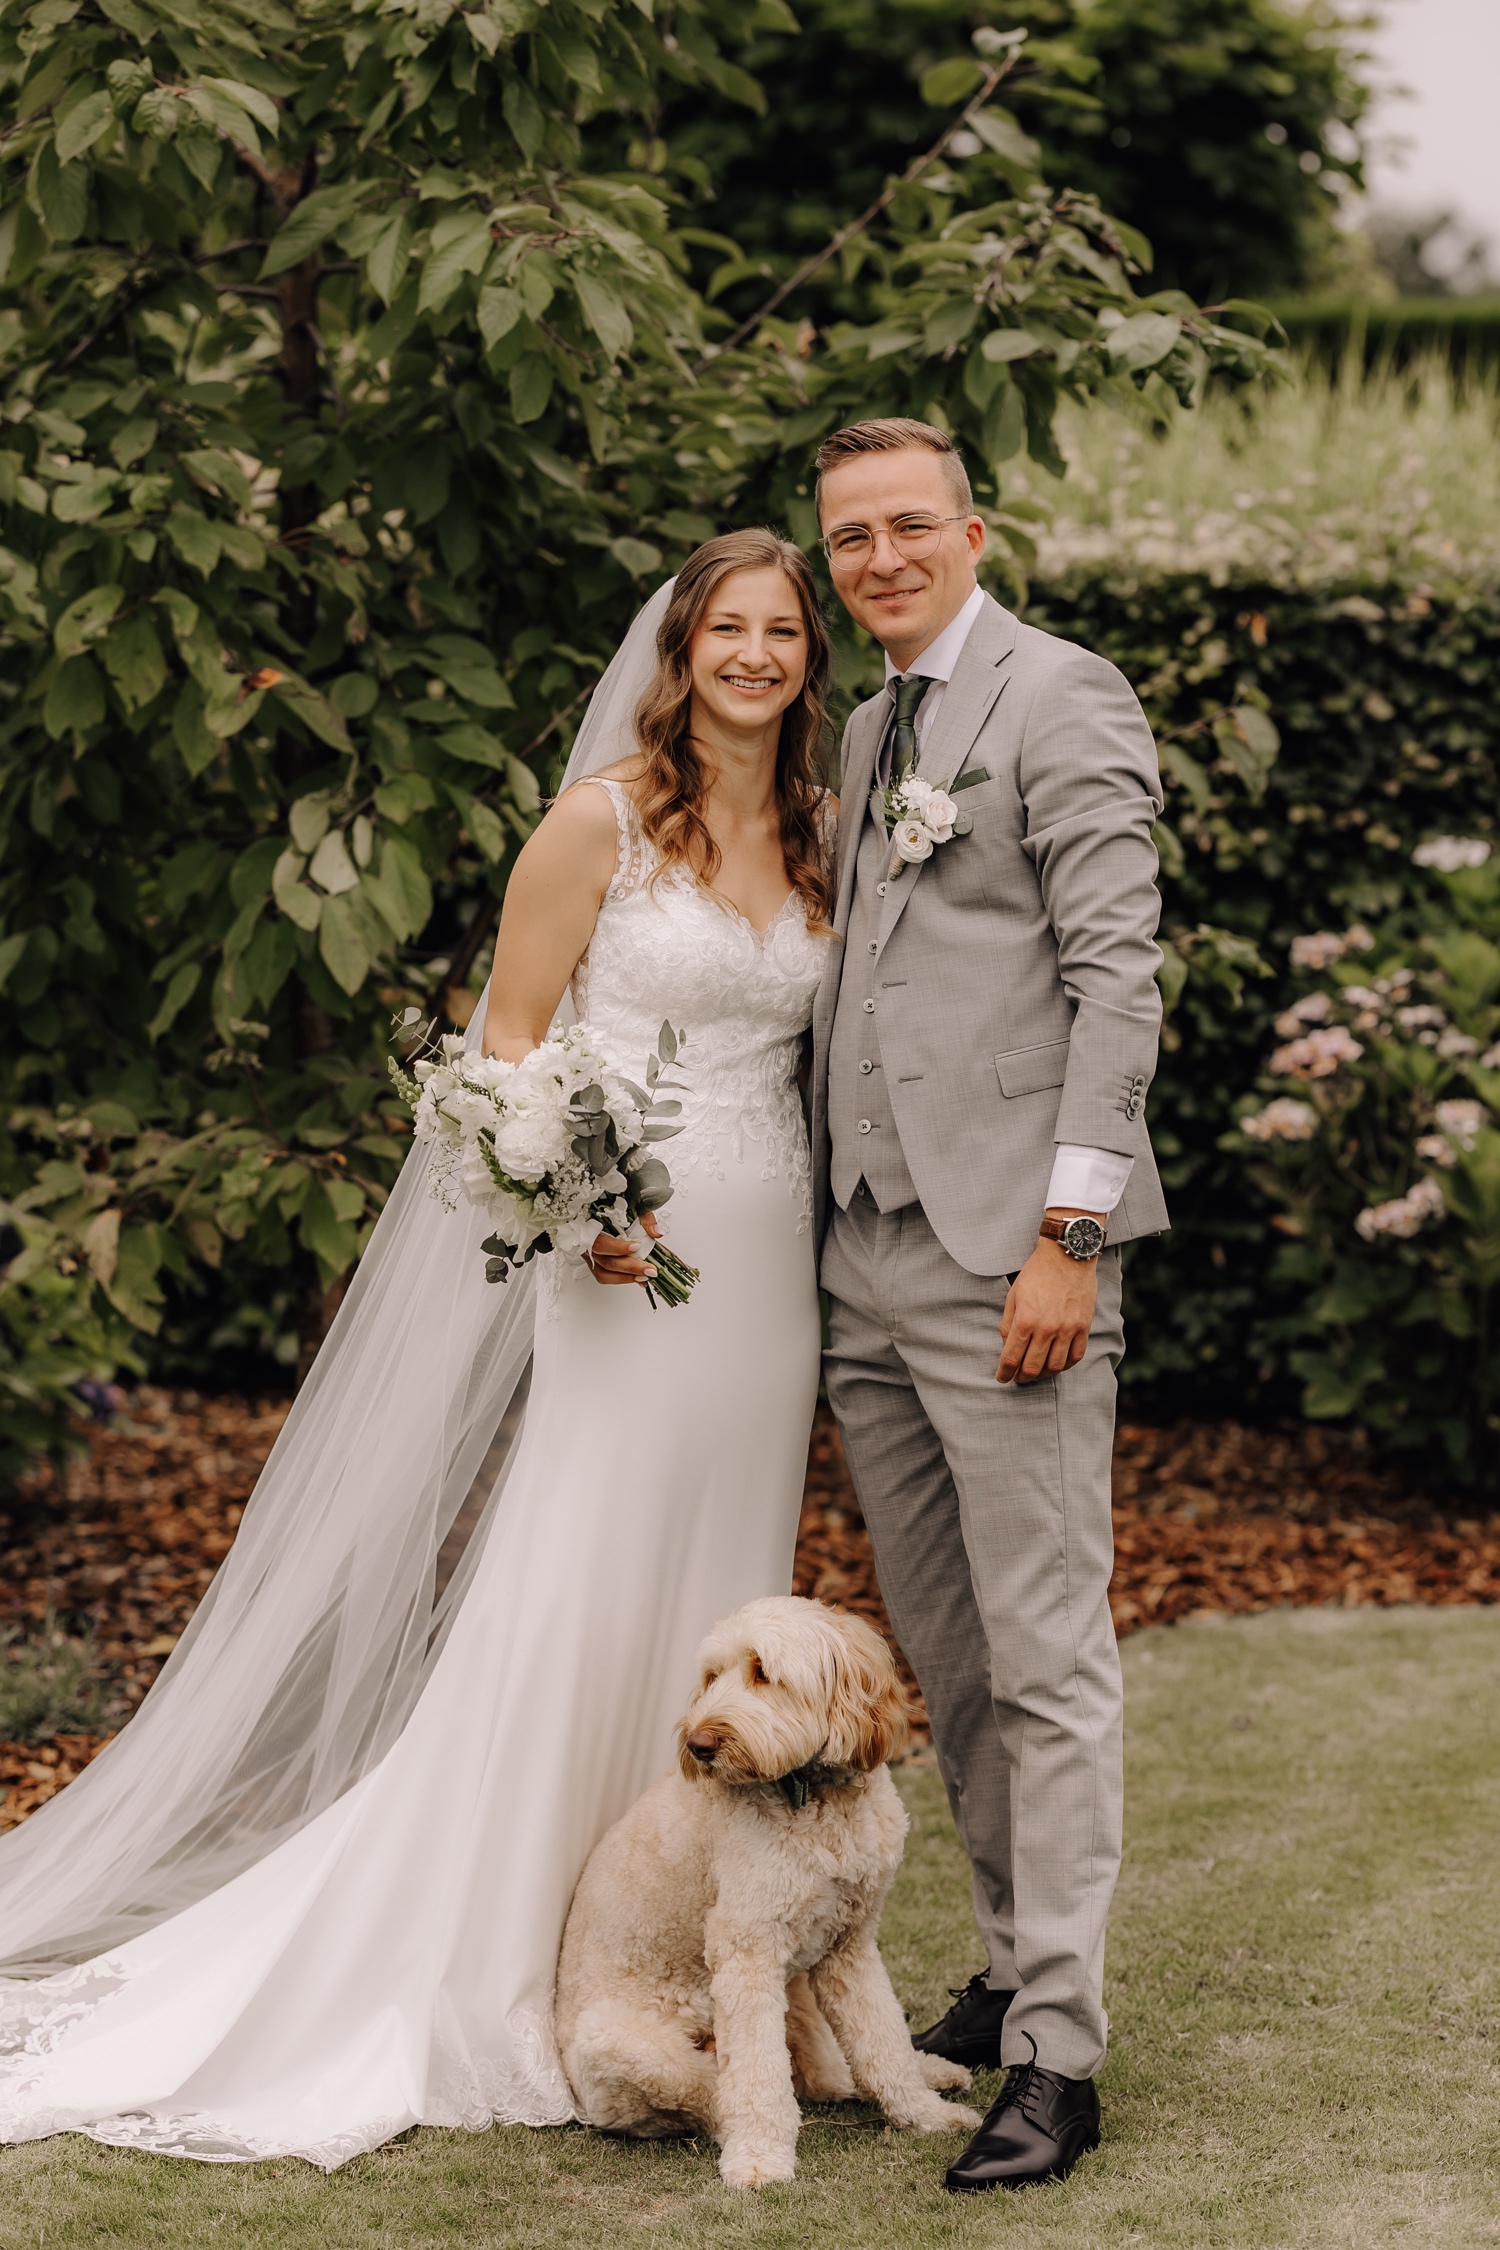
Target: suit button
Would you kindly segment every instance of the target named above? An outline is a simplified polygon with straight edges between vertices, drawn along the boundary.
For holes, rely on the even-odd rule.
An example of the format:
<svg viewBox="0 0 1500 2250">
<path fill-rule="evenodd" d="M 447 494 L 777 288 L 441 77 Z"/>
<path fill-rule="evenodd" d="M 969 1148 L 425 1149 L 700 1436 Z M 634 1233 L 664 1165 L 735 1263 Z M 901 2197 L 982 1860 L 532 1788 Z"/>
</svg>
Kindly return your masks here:
<svg viewBox="0 0 1500 2250">
<path fill-rule="evenodd" d="M 876 887 L 876 895 L 882 897 L 886 895 L 887 885 L 886 881 L 881 881 Z"/>
<path fill-rule="evenodd" d="M 869 1075 L 873 1070 L 874 1066 L 872 1061 L 866 1059 L 860 1061 L 858 1067 L 860 1075 Z"/>
<path fill-rule="evenodd" d="M 872 1129 L 872 1124 L 870 1120 L 866 1119 L 860 1119 L 858 1123 L 857 1129 L 860 1134 L 868 1134 Z"/>
<path fill-rule="evenodd" d="M 875 955 L 878 951 L 878 941 L 869 941 L 867 949 L 871 955 Z"/>
<path fill-rule="evenodd" d="M 862 1003 L 863 1011 L 867 1014 L 873 1014 L 875 1011 L 875 1002 L 873 998 L 868 998 Z"/>
</svg>

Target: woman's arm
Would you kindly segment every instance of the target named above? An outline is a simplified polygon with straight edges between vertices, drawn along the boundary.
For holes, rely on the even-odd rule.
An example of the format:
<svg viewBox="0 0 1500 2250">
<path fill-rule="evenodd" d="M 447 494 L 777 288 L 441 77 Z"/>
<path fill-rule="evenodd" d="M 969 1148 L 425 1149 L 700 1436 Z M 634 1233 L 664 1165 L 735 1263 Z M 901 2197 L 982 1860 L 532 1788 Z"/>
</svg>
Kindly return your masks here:
<svg viewBox="0 0 1500 2250">
<path fill-rule="evenodd" d="M 483 1042 L 484 1052 L 517 1062 L 544 1040 L 572 974 L 591 941 L 598 914 L 617 864 L 617 830 L 613 805 L 606 790 L 576 785 L 556 801 L 518 856 L 507 887 L 495 953 Z M 643 1283 L 650 1278 L 638 1242 L 599 1235 L 590 1260 L 596 1279 L 608 1285 Z M 643 1222 L 646 1233 L 659 1237 L 660 1229 L 649 1213 Z"/>
<path fill-rule="evenodd" d="M 572 974 L 590 942 L 597 917 L 616 866 L 617 842 L 615 812 L 607 791 L 591 786 L 574 786 L 555 802 L 518 856 L 507 887 L 496 946 L 483 1039 L 484 1052 L 517 1062 L 544 1040 Z"/>
</svg>

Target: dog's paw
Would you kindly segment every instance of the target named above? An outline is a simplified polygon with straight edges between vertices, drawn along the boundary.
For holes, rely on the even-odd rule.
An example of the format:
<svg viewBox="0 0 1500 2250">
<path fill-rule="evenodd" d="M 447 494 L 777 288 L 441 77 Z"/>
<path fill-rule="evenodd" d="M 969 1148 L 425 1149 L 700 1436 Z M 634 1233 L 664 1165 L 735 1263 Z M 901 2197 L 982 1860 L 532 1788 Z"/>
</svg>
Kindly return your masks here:
<svg viewBox="0 0 1500 2250">
<path fill-rule="evenodd" d="M 739 2188 L 756 2188 L 767 2185 L 790 2182 L 795 2176 L 795 2152 L 771 2150 L 731 2141 L 724 2146 L 719 2161 L 720 2175 L 728 2186 Z"/>
<path fill-rule="evenodd" d="M 917 2059 L 922 2078 L 929 2089 L 966 2091 L 972 2086 L 972 2073 L 964 2066 L 939 2056 L 919 2052 Z"/>
<path fill-rule="evenodd" d="M 982 2122 L 980 2114 L 967 2106 L 945 2102 L 934 2094 L 925 2096 L 913 2103 L 909 2129 L 927 2133 L 976 2131 Z"/>
</svg>

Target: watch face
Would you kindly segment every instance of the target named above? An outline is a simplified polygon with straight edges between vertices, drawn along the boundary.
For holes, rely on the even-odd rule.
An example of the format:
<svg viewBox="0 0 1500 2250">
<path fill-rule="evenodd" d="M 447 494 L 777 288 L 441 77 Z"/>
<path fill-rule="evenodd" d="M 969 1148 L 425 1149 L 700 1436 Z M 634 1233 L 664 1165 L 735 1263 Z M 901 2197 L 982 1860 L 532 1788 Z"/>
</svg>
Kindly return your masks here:
<svg viewBox="0 0 1500 2250">
<path fill-rule="evenodd" d="M 1063 1246 L 1069 1255 L 1077 1259 L 1090 1259 L 1098 1255 L 1105 1241 L 1105 1230 L 1095 1218 L 1080 1215 L 1068 1222 L 1063 1239 Z"/>
</svg>

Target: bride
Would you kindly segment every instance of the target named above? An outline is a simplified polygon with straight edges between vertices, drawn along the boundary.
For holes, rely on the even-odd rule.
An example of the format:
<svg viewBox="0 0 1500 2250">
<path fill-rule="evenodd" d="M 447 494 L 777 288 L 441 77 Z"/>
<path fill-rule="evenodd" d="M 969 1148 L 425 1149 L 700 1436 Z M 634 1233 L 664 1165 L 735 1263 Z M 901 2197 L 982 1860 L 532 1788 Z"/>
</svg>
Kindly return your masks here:
<svg viewBox="0 0 1500 2250">
<path fill-rule="evenodd" d="M 487 1049 L 514 1060 L 541 1040 L 565 995 L 638 1073 L 665 1018 L 683 1032 L 684 1128 L 667 1151 L 675 1187 L 665 1230 L 703 1276 L 686 1308 L 653 1311 L 639 1247 L 600 1237 L 590 1273 L 542 1258 L 501 1288 L 485 1283 L 473 1212 L 448 1213 L 426 1192 L 424 1151 L 410 1156 L 334 1328 L 265 1468 L 231 1555 L 141 1712 L 70 1790 L 0 1845 L 0 2141 L 79 2129 L 106 2143 L 220 2161 L 297 2154 L 330 2169 L 412 2125 L 558 2124 L 575 2114 L 550 2027 L 555 1962 L 573 1887 L 593 1844 L 668 1764 L 698 1640 L 727 1611 L 789 1585 L 819 1347 L 807 1151 L 795 1073 L 831 934 L 820 752 L 829 646 L 805 558 L 767 531 L 713 539 L 651 600 L 595 694 L 559 799 L 520 855 L 507 895 L 482 1035 Z"/>
</svg>

